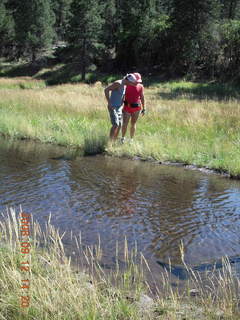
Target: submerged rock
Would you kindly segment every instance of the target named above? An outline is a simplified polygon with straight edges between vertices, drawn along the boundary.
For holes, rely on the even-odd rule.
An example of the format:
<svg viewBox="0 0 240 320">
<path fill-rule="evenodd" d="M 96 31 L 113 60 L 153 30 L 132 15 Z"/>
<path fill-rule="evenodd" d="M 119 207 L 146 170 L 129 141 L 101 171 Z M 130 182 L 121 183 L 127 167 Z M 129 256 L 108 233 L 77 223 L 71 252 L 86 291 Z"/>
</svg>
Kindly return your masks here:
<svg viewBox="0 0 240 320">
<path fill-rule="evenodd" d="M 183 265 L 174 265 L 158 260 L 157 261 L 158 264 L 166 270 L 171 273 L 175 276 L 179 278 L 181 280 L 186 280 L 189 278 L 191 271 L 196 272 L 212 271 L 214 270 L 223 268 L 224 262 L 223 258 L 213 262 L 205 263 L 204 263 L 197 265 L 189 266 L 189 269 Z M 240 263 L 240 256 L 235 256 L 231 257 L 227 257 L 225 262 L 229 262 L 231 264 L 233 264 Z"/>
</svg>

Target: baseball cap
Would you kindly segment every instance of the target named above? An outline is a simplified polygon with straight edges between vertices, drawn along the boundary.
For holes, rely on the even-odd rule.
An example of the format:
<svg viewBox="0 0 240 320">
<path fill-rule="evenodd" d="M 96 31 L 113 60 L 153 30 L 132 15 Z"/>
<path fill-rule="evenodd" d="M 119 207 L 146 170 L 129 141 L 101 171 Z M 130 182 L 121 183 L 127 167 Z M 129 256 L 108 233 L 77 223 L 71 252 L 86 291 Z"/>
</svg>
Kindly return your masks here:
<svg viewBox="0 0 240 320">
<path fill-rule="evenodd" d="M 135 83 L 137 83 L 138 82 L 136 76 L 132 73 L 128 74 L 124 77 L 124 78 L 129 81 Z"/>
<path fill-rule="evenodd" d="M 142 79 L 140 73 L 133 73 L 133 74 L 135 77 L 138 83 L 142 83 Z"/>
</svg>

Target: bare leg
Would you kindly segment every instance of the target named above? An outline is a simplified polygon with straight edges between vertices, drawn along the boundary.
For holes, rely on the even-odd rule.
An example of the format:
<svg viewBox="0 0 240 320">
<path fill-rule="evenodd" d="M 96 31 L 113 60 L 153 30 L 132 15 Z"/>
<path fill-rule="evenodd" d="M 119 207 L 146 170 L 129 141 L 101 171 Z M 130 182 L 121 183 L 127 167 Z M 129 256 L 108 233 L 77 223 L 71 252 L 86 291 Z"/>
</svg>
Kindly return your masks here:
<svg viewBox="0 0 240 320">
<path fill-rule="evenodd" d="M 131 118 L 131 122 L 130 135 L 131 139 L 133 138 L 136 130 L 136 123 L 138 119 L 140 112 L 141 111 L 137 111 L 137 112 L 132 113 Z"/>
<path fill-rule="evenodd" d="M 116 140 L 120 130 L 121 126 L 112 126 L 110 130 L 110 139 L 112 140 Z"/>
<path fill-rule="evenodd" d="M 131 116 L 129 113 L 125 112 L 123 112 L 123 118 L 122 133 L 122 138 L 124 138 L 126 134 L 127 130 L 127 125 L 128 127 L 129 120 Z"/>
<path fill-rule="evenodd" d="M 121 128 L 121 124 L 120 126 L 118 126 L 116 131 L 115 132 L 115 138 L 114 139 L 116 140 L 119 134 Z"/>
</svg>

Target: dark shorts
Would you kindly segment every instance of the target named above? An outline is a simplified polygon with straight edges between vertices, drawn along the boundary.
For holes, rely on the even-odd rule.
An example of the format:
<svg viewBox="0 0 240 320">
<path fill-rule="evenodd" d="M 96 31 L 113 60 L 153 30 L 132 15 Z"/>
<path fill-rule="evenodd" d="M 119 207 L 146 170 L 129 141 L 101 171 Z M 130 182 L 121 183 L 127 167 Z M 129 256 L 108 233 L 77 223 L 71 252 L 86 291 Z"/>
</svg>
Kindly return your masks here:
<svg viewBox="0 0 240 320">
<path fill-rule="evenodd" d="M 124 112 L 130 113 L 131 114 L 141 110 L 141 105 L 140 107 L 132 108 L 128 106 L 124 106 L 123 111 Z"/>
<path fill-rule="evenodd" d="M 141 104 L 139 103 L 131 103 L 133 104 L 126 102 L 128 101 L 124 101 L 124 105 L 123 112 L 126 112 L 131 114 L 141 110 Z"/>
<path fill-rule="evenodd" d="M 114 107 L 109 110 L 109 111 L 111 122 L 113 126 L 117 126 L 118 127 L 122 125 L 122 108 L 121 106 L 119 107 Z"/>
</svg>

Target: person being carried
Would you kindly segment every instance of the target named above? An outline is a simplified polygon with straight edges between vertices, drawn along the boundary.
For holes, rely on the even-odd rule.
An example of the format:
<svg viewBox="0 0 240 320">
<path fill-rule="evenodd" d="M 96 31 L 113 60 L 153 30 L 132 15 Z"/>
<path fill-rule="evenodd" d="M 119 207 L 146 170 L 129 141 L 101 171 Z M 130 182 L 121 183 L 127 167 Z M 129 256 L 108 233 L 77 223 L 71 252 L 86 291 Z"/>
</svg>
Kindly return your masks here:
<svg viewBox="0 0 240 320">
<path fill-rule="evenodd" d="M 110 139 L 112 140 L 116 140 L 120 131 L 122 123 L 122 106 L 126 88 L 126 86 L 136 86 L 137 82 L 136 77 L 132 74 L 127 74 L 123 79 L 115 81 L 115 82 L 106 87 L 104 91 L 108 104 L 108 108 L 110 116 L 112 126 L 110 130 Z"/>
<path fill-rule="evenodd" d="M 144 115 L 146 110 L 145 107 L 144 88 L 142 84 L 142 79 L 140 74 L 138 73 L 134 73 L 132 74 L 135 78 L 137 83 L 137 85 L 133 86 L 128 86 L 127 84 L 125 95 L 123 114 L 122 137 L 121 139 L 122 143 L 124 143 L 128 125 L 130 119 L 131 117 L 130 137 L 132 142 L 136 129 L 136 123 L 138 119 L 140 112 Z"/>
</svg>

